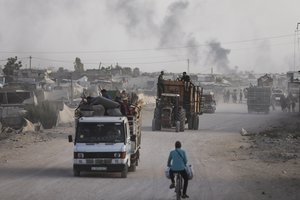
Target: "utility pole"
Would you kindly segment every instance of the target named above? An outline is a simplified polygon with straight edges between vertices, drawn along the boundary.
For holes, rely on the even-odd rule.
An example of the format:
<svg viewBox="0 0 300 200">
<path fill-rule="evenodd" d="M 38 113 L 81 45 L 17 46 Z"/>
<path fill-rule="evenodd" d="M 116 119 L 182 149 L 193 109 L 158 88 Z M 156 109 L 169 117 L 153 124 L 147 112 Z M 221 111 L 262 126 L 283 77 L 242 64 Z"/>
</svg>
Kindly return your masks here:
<svg viewBox="0 0 300 200">
<path fill-rule="evenodd" d="M 298 34 L 299 32 L 299 28 L 300 22 L 297 23 L 296 33 L 296 37 L 298 48 L 298 53 L 299 59 L 298 68 L 300 64 L 300 52 L 299 41 L 300 39 Z M 296 69 L 293 70 L 296 71 Z"/>
<path fill-rule="evenodd" d="M 73 104 L 73 97 L 74 99 L 73 94 L 73 78 L 72 74 L 74 73 L 70 72 L 71 86 L 71 104 Z"/>
<path fill-rule="evenodd" d="M 189 59 L 187 59 L 187 72 L 189 75 Z"/>
<path fill-rule="evenodd" d="M 31 62 L 32 56 L 30 56 L 29 59 L 29 67 L 31 71 Z"/>
</svg>

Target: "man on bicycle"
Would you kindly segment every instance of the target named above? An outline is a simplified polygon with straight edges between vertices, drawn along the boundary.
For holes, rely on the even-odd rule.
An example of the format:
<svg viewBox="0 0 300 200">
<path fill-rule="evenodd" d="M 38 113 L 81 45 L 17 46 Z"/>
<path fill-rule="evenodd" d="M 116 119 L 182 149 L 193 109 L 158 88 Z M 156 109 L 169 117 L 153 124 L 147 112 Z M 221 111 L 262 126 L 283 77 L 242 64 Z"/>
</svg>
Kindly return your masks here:
<svg viewBox="0 0 300 200">
<path fill-rule="evenodd" d="M 185 151 L 181 149 L 181 143 L 180 141 L 176 141 L 175 146 L 175 150 L 172 150 L 169 155 L 167 166 L 170 167 L 170 178 L 172 182 L 170 186 L 170 190 L 171 189 L 175 187 L 174 173 L 180 173 L 184 180 L 183 193 L 182 198 L 189 198 L 189 197 L 186 193 L 188 185 L 188 175 L 185 169 L 185 167 L 187 163 L 187 159 Z"/>
</svg>

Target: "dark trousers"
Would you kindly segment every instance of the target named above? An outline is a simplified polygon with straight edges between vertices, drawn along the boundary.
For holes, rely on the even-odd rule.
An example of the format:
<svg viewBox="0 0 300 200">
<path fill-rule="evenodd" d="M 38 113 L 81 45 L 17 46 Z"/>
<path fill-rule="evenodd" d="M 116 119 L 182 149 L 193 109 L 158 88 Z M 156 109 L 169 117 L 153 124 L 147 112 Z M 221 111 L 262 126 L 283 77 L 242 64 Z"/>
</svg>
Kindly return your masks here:
<svg viewBox="0 0 300 200">
<path fill-rule="evenodd" d="M 178 171 L 172 171 L 171 168 L 169 172 L 170 174 L 170 178 L 173 184 L 174 182 L 175 184 L 174 177 L 174 173 L 180 173 L 183 179 L 184 179 L 183 194 L 186 194 L 187 189 L 188 185 L 188 176 L 186 170 Z"/>
<path fill-rule="evenodd" d="M 157 97 L 160 98 L 162 93 L 164 93 L 164 85 L 163 84 L 159 84 L 158 82 L 157 87 L 158 85 L 157 90 Z"/>
</svg>

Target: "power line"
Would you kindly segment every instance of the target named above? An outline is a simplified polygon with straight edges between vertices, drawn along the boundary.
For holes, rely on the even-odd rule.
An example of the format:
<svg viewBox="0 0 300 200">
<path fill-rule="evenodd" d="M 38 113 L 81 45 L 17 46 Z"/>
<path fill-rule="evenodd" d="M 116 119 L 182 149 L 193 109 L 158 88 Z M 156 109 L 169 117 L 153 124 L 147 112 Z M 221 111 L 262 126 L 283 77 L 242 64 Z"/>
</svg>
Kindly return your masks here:
<svg viewBox="0 0 300 200">
<path fill-rule="evenodd" d="M 106 62 L 108 63 L 104 62 L 105 63 L 100 62 L 105 65 L 106 65 L 114 63 L 123 64 L 138 64 L 142 65 L 149 64 L 166 63 L 170 63 L 181 62 L 185 61 L 183 62 L 187 61 L 183 59 L 179 59 L 177 60 L 166 60 L 160 61 L 144 62 Z M 40 60 L 48 61 L 53 62 L 72 63 L 75 61 L 65 60 L 58 60 L 46 58 L 32 57 L 32 58 Z M 86 64 L 99 64 L 99 62 L 83 62 Z"/>
<path fill-rule="evenodd" d="M 104 53 L 108 53 L 127 52 L 148 51 L 154 51 L 169 50 L 180 49 L 193 48 L 197 48 L 206 46 L 210 45 L 206 43 L 204 44 L 193 45 L 181 46 L 173 46 L 167 47 L 151 48 L 131 49 L 110 50 L 99 50 L 91 51 L 93 50 L 81 51 L 0 51 L 2 54 L 6 53 L 33 54 L 73 54 L 77 53 L 86 54 L 91 54 L 96 53 L 94 54 Z M 290 37 L 294 36 L 294 34 L 287 34 L 283 35 L 273 36 L 257 38 L 235 41 L 224 42 L 221 44 L 234 44 L 251 42 L 265 40 L 277 39 L 281 38 Z"/>
</svg>

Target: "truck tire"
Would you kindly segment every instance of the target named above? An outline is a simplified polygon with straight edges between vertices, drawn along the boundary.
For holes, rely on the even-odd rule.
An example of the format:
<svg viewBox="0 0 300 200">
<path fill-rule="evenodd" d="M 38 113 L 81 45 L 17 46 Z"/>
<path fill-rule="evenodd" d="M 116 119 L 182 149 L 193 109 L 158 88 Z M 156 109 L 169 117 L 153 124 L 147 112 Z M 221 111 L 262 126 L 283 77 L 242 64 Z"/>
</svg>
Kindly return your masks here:
<svg viewBox="0 0 300 200">
<path fill-rule="evenodd" d="M 156 131 L 156 120 L 155 117 L 152 121 L 152 131 Z"/>
<path fill-rule="evenodd" d="M 193 114 L 189 116 L 188 123 L 188 129 L 190 130 L 194 129 L 194 114 Z"/>
<path fill-rule="evenodd" d="M 249 105 L 248 107 L 248 113 L 251 114 L 252 113 L 252 109 Z"/>
<path fill-rule="evenodd" d="M 154 113 L 154 117 L 155 123 L 154 121 L 155 126 L 155 130 L 161 130 L 161 120 L 160 122 L 161 117 L 160 110 L 157 108 L 156 107 Z"/>
<path fill-rule="evenodd" d="M 193 128 L 194 130 L 198 130 L 199 126 L 199 116 L 198 115 L 194 115 L 194 119 Z"/>
<path fill-rule="evenodd" d="M 160 132 L 161 128 L 161 121 L 156 119 L 156 123 L 155 121 L 156 126 L 156 130 L 159 130 Z"/>
<path fill-rule="evenodd" d="M 121 178 L 127 178 L 128 170 L 128 165 L 127 162 L 122 172 L 121 173 Z"/>
<path fill-rule="evenodd" d="M 179 119 L 180 123 L 180 131 L 183 132 L 185 128 L 185 110 L 181 108 L 177 114 L 177 116 L 178 114 L 177 119 Z"/>
<path fill-rule="evenodd" d="M 73 173 L 73 174 L 75 177 L 79 177 L 80 175 L 80 171 L 79 170 L 75 170 L 74 168 Z"/>
<path fill-rule="evenodd" d="M 178 132 L 180 131 L 180 121 L 176 121 L 175 124 L 175 131 Z"/>
</svg>

